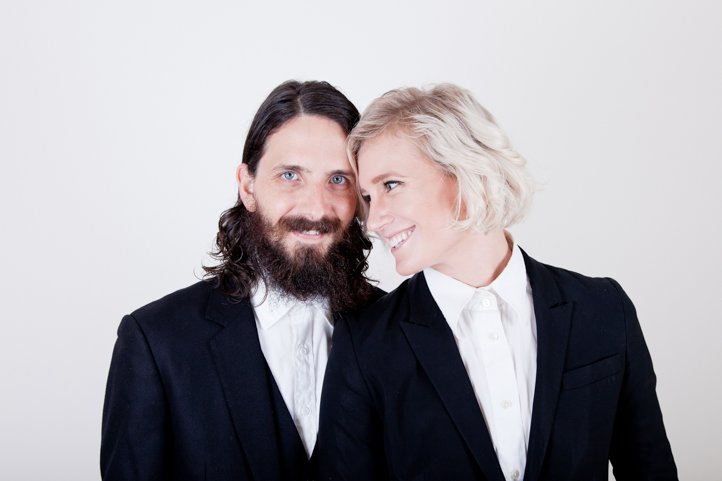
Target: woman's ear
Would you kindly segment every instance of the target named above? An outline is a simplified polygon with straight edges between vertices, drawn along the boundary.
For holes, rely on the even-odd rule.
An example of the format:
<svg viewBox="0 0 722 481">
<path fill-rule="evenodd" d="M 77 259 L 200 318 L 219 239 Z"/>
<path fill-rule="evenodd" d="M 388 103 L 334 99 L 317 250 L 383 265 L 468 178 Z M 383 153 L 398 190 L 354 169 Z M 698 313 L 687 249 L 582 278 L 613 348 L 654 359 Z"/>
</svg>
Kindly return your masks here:
<svg viewBox="0 0 722 481">
<path fill-rule="evenodd" d="M 244 163 L 241 163 L 236 170 L 236 178 L 238 185 L 239 196 L 246 209 L 250 212 L 255 212 L 257 207 L 254 192 L 254 183 L 255 179 L 248 169 L 248 165 Z"/>
</svg>

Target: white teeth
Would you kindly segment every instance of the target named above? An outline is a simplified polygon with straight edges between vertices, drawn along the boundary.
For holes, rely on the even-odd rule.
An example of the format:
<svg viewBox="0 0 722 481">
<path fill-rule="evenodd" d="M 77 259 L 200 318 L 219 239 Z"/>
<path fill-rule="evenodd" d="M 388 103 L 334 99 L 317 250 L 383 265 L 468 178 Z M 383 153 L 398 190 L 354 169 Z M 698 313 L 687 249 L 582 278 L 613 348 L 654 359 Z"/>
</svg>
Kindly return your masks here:
<svg viewBox="0 0 722 481">
<path fill-rule="evenodd" d="M 409 238 L 413 230 L 409 229 L 394 236 L 390 238 L 388 242 L 391 248 L 396 248 L 407 239 Z"/>
<path fill-rule="evenodd" d="M 308 235 L 318 235 L 321 233 L 317 230 L 305 230 L 307 231 L 302 231 L 303 234 Z"/>
</svg>

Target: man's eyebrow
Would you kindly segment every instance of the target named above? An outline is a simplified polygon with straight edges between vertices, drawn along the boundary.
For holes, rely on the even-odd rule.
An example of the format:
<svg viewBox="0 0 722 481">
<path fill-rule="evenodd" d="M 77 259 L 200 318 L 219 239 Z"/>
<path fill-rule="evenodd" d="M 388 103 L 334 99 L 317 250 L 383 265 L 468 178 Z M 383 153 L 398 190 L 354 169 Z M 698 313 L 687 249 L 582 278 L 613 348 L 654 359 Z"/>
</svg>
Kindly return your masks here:
<svg viewBox="0 0 722 481">
<path fill-rule="evenodd" d="M 276 171 L 298 171 L 306 173 L 310 170 L 306 168 L 299 165 L 283 164 L 285 165 L 279 165 L 275 166 L 273 170 Z"/>
<path fill-rule="evenodd" d="M 277 172 L 284 171 L 293 171 L 305 173 L 310 173 L 311 169 L 299 165 L 289 164 L 284 164 L 273 167 L 273 170 Z M 327 176 L 342 175 L 351 178 L 355 178 L 355 175 L 352 170 L 337 169 L 327 173 Z"/>
<path fill-rule="evenodd" d="M 329 176 L 338 175 L 343 175 L 349 177 L 355 177 L 355 175 L 352 170 L 337 169 L 332 171 L 328 173 Z"/>
</svg>

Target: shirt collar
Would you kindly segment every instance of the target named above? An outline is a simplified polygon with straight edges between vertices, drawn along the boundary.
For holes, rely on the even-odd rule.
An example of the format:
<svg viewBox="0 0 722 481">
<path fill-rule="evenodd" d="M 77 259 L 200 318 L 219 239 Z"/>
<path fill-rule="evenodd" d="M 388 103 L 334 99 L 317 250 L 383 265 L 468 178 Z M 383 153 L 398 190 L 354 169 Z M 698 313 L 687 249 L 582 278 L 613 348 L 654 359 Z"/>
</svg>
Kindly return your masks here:
<svg viewBox="0 0 722 481">
<path fill-rule="evenodd" d="M 507 265 L 497 278 L 488 286 L 508 305 L 514 309 L 517 310 L 528 302 L 528 293 L 527 295 L 528 282 L 523 255 L 519 247 L 514 243 L 512 249 L 512 253 Z"/>
<path fill-rule="evenodd" d="M 475 289 L 464 283 L 432 268 L 426 268 L 423 272 L 430 292 L 436 303 L 449 324 L 453 327 L 457 324 L 464 307 L 474 295 Z"/>
<path fill-rule="evenodd" d="M 458 323 L 463 309 L 473 296 L 477 289 L 432 268 L 426 268 L 423 272 L 431 294 L 448 323 L 453 327 Z M 510 259 L 504 269 L 492 283 L 480 289 L 493 291 L 497 295 L 507 304 L 516 310 L 527 301 L 527 291 L 528 283 L 523 256 L 520 249 L 508 233 L 507 235 L 513 243 Z"/>
<path fill-rule="evenodd" d="M 255 312 L 259 325 L 264 330 L 270 328 L 294 310 L 302 309 L 311 310 L 316 310 L 322 313 L 326 321 L 331 325 L 331 315 L 328 300 L 317 298 L 305 301 L 301 301 L 285 294 L 274 288 L 267 288 L 263 281 L 259 280 L 251 297 L 251 302 Z"/>
</svg>

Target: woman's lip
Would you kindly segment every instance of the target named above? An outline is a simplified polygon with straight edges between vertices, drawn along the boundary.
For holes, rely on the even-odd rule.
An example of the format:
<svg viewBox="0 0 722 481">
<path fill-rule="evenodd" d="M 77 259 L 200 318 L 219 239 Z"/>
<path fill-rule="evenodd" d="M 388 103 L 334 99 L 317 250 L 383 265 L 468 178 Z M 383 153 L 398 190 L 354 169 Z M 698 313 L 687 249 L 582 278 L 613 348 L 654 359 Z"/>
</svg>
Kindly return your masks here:
<svg viewBox="0 0 722 481">
<path fill-rule="evenodd" d="M 414 226 L 401 230 L 392 236 L 388 236 L 386 239 L 387 244 L 391 247 L 392 252 L 400 248 L 406 243 L 413 233 L 416 227 Z"/>
</svg>

